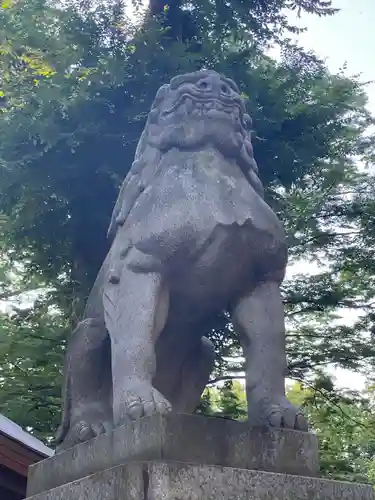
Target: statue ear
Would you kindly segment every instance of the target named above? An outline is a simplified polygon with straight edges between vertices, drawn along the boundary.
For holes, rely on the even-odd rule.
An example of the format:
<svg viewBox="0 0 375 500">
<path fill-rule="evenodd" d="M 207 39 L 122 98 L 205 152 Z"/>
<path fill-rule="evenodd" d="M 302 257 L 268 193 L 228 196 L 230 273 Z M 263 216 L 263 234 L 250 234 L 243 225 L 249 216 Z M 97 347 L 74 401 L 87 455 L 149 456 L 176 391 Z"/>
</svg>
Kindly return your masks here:
<svg viewBox="0 0 375 500">
<path fill-rule="evenodd" d="M 153 109 L 159 106 L 159 105 L 165 98 L 167 93 L 169 92 L 170 86 L 169 84 L 165 84 L 161 86 L 157 92 L 151 108 L 152 109 Z"/>
<path fill-rule="evenodd" d="M 253 126 L 253 122 L 252 119 L 249 114 L 245 113 L 244 116 L 244 122 L 245 126 L 248 131 L 251 131 Z"/>
<path fill-rule="evenodd" d="M 143 153 L 145 149 L 147 143 L 146 128 L 142 133 L 140 138 L 136 149 L 135 156 L 134 160 L 139 160 Z"/>
</svg>

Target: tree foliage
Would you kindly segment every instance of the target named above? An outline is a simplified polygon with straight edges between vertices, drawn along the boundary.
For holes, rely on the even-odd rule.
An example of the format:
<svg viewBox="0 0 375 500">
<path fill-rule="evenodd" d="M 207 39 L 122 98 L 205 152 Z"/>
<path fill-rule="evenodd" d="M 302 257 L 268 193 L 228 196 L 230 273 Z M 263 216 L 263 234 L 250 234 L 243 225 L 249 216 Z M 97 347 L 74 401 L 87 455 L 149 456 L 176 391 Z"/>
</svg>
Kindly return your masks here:
<svg viewBox="0 0 375 500">
<path fill-rule="evenodd" d="M 66 321 L 62 316 L 51 312 L 45 303 L 19 311 L 15 314 L 10 316 L 2 314 L 0 318 L 0 357 L 2 361 L 0 372 L 0 410 L 23 427 L 30 430 L 37 436 L 49 442 L 51 438 L 53 429 L 57 428 L 60 409 L 61 364 L 67 329 Z"/>
<path fill-rule="evenodd" d="M 319 440 L 320 459 L 322 476 L 338 480 L 362 482 L 375 484 L 375 466 L 374 395 L 373 388 L 369 387 L 363 395 L 355 391 L 341 390 L 336 389 L 331 379 L 325 376 L 321 376 L 315 380 L 314 384 L 307 386 L 297 383 L 290 389 L 289 394 L 290 399 L 303 407 Z"/>
<path fill-rule="evenodd" d="M 6 229 L 17 252 L 32 252 L 32 265 L 51 280 L 65 276 L 79 283 L 86 292 L 94 278 L 107 248 L 105 237 L 109 218 L 118 185 L 127 173 L 152 100 L 160 85 L 177 73 L 207 66 L 232 74 L 249 97 L 249 110 L 259 122 L 257 129 L 259 136 L 256 153 L 266 182 L 274 179 L 276 173 L 287 184 L 314 166 L 315 158 L 308 151 L 305 144 L 319 134 L 323 156 L 329 154 L 330 134 L 310 114 L 309 133 L 302 133 L 298 123 L 310 109 L 298 109 L 305 94 L 316 92 L 314 87 L 326 71 L 318 65 L 299 74 L 301 64 L 293 53 L 284 64 L 280 65 L 258 53 L 245 35 L 235 42 L 224 29 L 214 37 L 206 35 L 199 52 L 191 52 L 191 45 L 172 40 L 165 48 L 166 33 L 158 23 L 147 22 L 147 29 L 134 30 L 116 10 L 99 7 L 82 17 L 73 7 L 63 10 L 46 6 L 43 0 L 19 2 L 3 13 L 2 57 L 1 61 L 2 91 L 8 104 L 3 110 L 1 155 L 3 167 L 4 187 L 0 201 L 4 214 L 11 218 Z M 342 90 L 335 87 L 337 102 L 343 97 L 340 93 L 351 93 L 352 82 L 347 81 Z M 311 157 L 300 158 L 301 150 Z M 274 159 L 275 153 L 280 158 L 278 167 Z M 102 210 L 96 210 L 99 201 Z"/>
</svg>

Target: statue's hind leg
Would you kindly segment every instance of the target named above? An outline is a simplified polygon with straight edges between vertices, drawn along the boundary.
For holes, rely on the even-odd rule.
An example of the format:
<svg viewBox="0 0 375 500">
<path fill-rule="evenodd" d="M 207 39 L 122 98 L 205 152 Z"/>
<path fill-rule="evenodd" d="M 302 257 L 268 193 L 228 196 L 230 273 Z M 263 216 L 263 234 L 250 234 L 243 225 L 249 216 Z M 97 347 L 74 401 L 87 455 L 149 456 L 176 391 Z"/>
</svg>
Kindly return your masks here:
<svg viewBox="0 0 375 500">
<path fill-rule="evenodd" d="M 110 341 L 103 322 L 99 320 L 85 319 L 79 323 L 73 333 L 68 346 L 65 361 L 65 378 L 64 411 L 63 420 L 57 440 L 60 444 L 56 450 L 59 451 L 97 436 L 111 429 L 113 421 L 111 403 L 111 395 L 112 391 L 111 382 Z"/>
<path fill-rule="evenodd" d="M 253 292 L 239 300 L 233 311 L 232 317 L 234 325 L 240 333 L 246 362 L 246 380 L 249 420 L 251 425 L 293 428 L 307 431 L 307 423 L 301 411 L 290 403 L 286 398 L 285 391 L 286 362 L 284 312 L 279 285 L 275 280 L 259 284 Z"/>
<path fill-rule="evenodd" d="M 163 345 L 157 344 L 157 358 L 158 366 L 154 382 L 155 387 L 171 402 L 173 413 L 193 413 L 199 404 L 201 396 L 208 381 L 213 368 L 215 354 L 212 342 L 205 338 L 194 338 L 191 332 L 184 332 L 184 330 L 177 327 L 168 330 L 170 335 L 168 339 L 163 339 Z"/>
<path fill-rule="evenodd" d="M 192 351 L 182 367 L 179 385 L 175 391 L 171 399 L 173 411 L 181 413 L 193 413 L 199 404 L 203 392 L 209 380 L 210 375 L 213 369 L 215 356 L 214 347 L 211 341 L 204 337 L 200 341 L 196 349 Z"/>
</svg>

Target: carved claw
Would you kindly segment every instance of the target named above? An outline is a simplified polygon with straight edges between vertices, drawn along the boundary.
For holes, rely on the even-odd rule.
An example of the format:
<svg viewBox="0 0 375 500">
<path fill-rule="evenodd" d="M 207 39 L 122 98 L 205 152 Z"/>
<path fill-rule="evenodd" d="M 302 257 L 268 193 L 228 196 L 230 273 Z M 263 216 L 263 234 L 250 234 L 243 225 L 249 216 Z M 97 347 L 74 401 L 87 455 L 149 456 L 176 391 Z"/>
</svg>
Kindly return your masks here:
<svg viewBox="0 0 375 500">
<path fill-rule="evenodd" d="M 77 435 L 80 442 L 83 442 L 96 437 L 106 432 L 111 429 L 108 424 L 100 422 L 88 424 L 87 422 L 81 421 L 77 426 Z"/>
<path fill-rule="evenodd" d="M 307 420 L 300 409 L 291 404 L 286 398 L 281 398 L 281 401 L 276 403 L 271 403 L 262 401 L 259 403 L 251 406 L 254 408 L 259 408 L 259 412 L 254 415 L 254 419 L 250 418 L 250 423 L 255 423 L 251 421 L 255 419 L 258 426 L 259 424 L 277 428 L 284 428 L 304 431 L 308 431 L 308 424 Z"/>
<path fill-rule="evenodd" d="M 116 426 L 118 426 L 129 420 L 137 420 L 145 416 L 150 416 L 156 413 L 163 414 L 169 413 L 172 409 L 171 405 L 161 394 L 161 393 L 151 386 L 144 383 L 140 383 L 135 386 L 133 390 L 128 390 L 124 395 L 121 402 L 114 407 L 114 421 Z"/>
</svg>

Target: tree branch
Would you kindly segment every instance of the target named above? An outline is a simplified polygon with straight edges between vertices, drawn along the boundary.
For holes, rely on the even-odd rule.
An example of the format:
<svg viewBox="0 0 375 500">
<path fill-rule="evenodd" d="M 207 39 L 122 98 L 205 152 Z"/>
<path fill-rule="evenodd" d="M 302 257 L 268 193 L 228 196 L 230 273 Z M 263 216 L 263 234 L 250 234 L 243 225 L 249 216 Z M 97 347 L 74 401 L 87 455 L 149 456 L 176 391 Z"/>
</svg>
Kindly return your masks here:
<svg viewBox="0 0 375 500">
<path fill-rule="evenodd" d="M 370 428 L 370 427 L 355 419 L 349 415 L 343 410 L 339 404 L 334 401 L 328 396 L 322 390 L 317 388 L 317 387 L 302 379 L 294 378 L 294 380 L 298 381 L 306 385 L 312 390 L 315 392 L 313 393 L 319 393 L 324 400 L 339 410 L 343 416 L 347 418 L 358 425 L 363 427 L 366 428 Z M 315 401 L 314 404 L 315 408 L 319 410 Z"/>
</svg>

